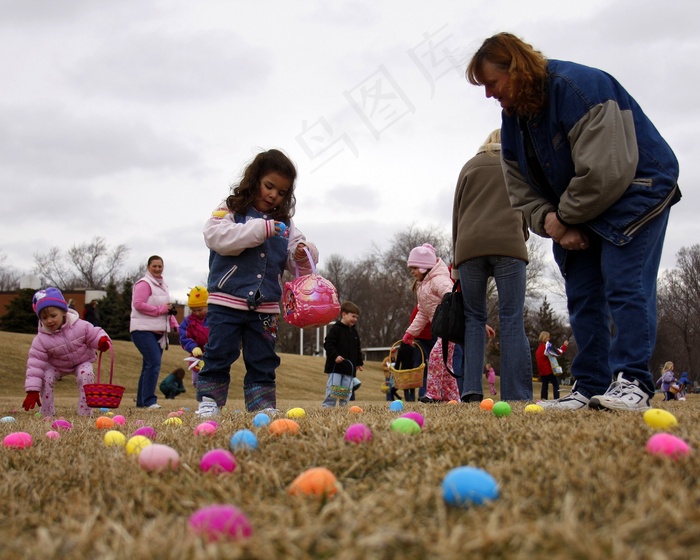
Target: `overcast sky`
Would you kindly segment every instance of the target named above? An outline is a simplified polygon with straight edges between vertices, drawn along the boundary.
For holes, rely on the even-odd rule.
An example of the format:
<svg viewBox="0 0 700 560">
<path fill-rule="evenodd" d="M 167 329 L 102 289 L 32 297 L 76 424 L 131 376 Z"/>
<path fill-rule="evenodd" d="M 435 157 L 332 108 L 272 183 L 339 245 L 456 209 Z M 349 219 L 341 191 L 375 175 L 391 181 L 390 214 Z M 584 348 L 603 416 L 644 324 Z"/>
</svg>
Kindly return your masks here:
<svg viewBox="0 0 700 560">
<path fill-rule="evenodd" d="M 0 178 L 3 206 L 0 228 L 0 256 L 23 274 L 32 271 L 35 253 L 86 242 L 99 235 L 110 245 L 126 244 L 130 248 L 128 268 L 134 268 L 155 253 L 165 258 L 165 275 L 174 296 L 183 302 L 189 287 L 206 281 L 208 256 L 201 232 L 204 222 L 255 153 L 273 147 L 283 149 L 298 166 L 296 224 L 320 249 L 321 261 L 334 253 L 355 260 L 377 247 L 386 248 L 394 234 L 411 226 L 450 228 L 453 191 L 459 171 L 491 130 L 500 126 L 500 107 L 463 78 L 467 62 L 485 38 L 503 30 L 517 34 L 551 58 L 570 60 L 608 70 L 631 92 L 675 151 L 680 161 L 683 200 L 673 209 L 661 267 L 673 268 L 678 249 L 700 242 L 697 184 L 700 179 L 700 150 L 695 127 L 700 123 L 699 4 L 682 0 L 529 1 L 379 0 L 354 2 L 317 0 L 243 2 L 231 0 L 168 1 L 4 0 L 0 4 L 1 75 L 0 100 Z"/>
</svg>

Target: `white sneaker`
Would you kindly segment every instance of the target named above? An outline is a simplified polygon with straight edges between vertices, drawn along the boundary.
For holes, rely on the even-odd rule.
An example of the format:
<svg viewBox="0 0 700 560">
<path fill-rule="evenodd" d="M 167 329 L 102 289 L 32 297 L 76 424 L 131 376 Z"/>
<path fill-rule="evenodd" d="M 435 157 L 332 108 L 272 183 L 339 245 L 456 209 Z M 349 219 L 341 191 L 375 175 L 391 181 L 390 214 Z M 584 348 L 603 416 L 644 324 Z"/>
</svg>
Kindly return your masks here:
<svg viewBox="0 0 700 560">
<path fill-rule="evenodd" d="M 163 408 L 158 404 L 156 403 L 153 404 L 147 407 L 147 409 L 151 409 L 154 410 Z"/>
<path fill-rule="evenodd" d="M 624 378 L 621 371 L 617 378 L 603 395 L 594 396 L 590 399 L 589 406 L 595 409 L 603 409 L 633 411 L 644 411 L 651 408 L 649 395 L 639 386 L 638 380 L 630 381 Z"/>
<path fill-rule="evenodd" d="M 198 409 L 195 413 L 197 415 L 201 418 L 209 418 L 213 417 L 218 416 L 219 412 L 219 408 L 216 403 L 215 400 L 209 397 L 203 396 L 202 400 L 199 404 Z"/>
<path fill-rule="evenodd" d="M 586 408 L 589 404 L 589 399 L 577 391 L 573 391 L 565 396 L 558 399 L 542 401 L 537 401 L 537 404 L 543 408 L 555 410 L 577 410 L 582 408 Z"/>
</svg>

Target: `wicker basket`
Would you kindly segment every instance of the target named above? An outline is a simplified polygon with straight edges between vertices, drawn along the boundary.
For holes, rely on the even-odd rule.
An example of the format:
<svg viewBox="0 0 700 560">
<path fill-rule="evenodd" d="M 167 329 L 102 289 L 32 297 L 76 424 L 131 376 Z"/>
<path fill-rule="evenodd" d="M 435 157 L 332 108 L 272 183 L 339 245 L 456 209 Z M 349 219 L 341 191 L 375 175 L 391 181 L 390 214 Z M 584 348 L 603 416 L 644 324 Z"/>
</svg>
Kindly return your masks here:
<svg viewBox="0 0 700 560">
<path fill-rule="evenodd" d="M 413 389 L 422 387 L 423 383 L 423 376 L 425 369 L 425 357 L 421 346 L 417 344 L 415 346 L 419 348 L 422 357 L 422 361 L 420 365 L 414 368 L 408 369 L 395 369 L 390 363 L 388 368 L 394 381 L 394 388 L 403 390 L 406 389 Z M 401 339 L 393 344 L 390 351 L 390 355 L 395 350 L 393 349 L 402 343 Z"/>
<path fill-rule="evenodd" d="M 329 393 L 331 397 L 338 399 L 346 400 L 350 398 L 353 387 L 353 379 L 354 365 L 348 359 L 341 363 L 347 362 L 350 366 L 350 373 L 346 374 L 335 371 L 338 364 L 334 364 L 333 370 L 331 374 L 335 373 L 341 375 L 341 384 L 344 377 L 349 377 L 350 381 L 348 385 L 331 385 Z"/>
<path fill-rule="evenodd" d="M 100 383 L 102 352 L 99 353 L 98 362 L 97 383 L 84 385 L 84 389 L 87 405 L 92 408 L 119 408 L 121 400 L 126 387 L 111 384 L 112 380 L 114 367 L 114 358 L 113 349 L 110 347 L 110 359 L 111 357 L 109 383 L 105 384 Z"/>
</svg>

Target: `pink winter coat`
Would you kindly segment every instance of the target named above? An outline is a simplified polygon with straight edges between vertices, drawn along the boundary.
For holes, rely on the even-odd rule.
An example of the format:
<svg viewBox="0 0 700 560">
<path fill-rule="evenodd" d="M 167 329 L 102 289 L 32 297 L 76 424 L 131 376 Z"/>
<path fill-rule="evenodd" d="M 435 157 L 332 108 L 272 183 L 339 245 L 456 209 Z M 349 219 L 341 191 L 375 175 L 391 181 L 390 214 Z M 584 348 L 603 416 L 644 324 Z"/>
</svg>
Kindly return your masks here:
<svg viewBox="0 0 700 560">
<path fill-rule="evenodd" d="M 53 333 L 45 328 L 39 323 L 38 333 L 32 342 L 28 356 L 25 385 L 25 391 L 41 391 L 45 371 L 48 366 L 52 366 L 60 372 L 73 372 L 79 364 L 86 362 L 94 362 L 96 358 L 96 350 L 100 338 L 107 336 L 105 331 L 80 318 L 76 311 L 69 309 L 66 315 L 66 322 L 59 330 Z"/>
<path fill-rule="evenodd" d="M 418 336 L 426 325 L 431 322 L 436 308 L 441 301 L 444 294 L 452 291 L 453 287 L 453 283 L 448 267 L 442 259 L 438 259 L 437 265 L 430 269 L 422 281 L 418 283 L 417 290 L 417 301 L 418 311 L 406 332 L 410 334 L 414 337 Z"/>
</svg>

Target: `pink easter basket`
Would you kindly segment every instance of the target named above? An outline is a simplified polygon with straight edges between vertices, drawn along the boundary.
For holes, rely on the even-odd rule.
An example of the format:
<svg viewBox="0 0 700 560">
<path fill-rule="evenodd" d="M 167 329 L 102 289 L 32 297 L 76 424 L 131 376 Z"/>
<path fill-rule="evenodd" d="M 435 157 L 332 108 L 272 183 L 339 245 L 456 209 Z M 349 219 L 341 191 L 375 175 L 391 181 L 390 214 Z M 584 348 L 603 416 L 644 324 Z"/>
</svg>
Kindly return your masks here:
<svg viewBox="0 0 700 560">
<path fill-rule="evenodd" d="M 340 305 L 337 291 L 331 282 L 317 273 L 314 262 L 308 249 L 304 248 L 306 252 L 313 272 L 309 275 L 299 276 L 298 265 L 295 265 L 297 278 L 284 284 L 283 295 L 283 311 L 284 319 L 290 324 L 302 328 L 313 328 L 326 325 L 335 320 L 340 312 Z"/>
<path fill-rule="evenodd" d="M 111 360 L 110 367 L 109 383 L 100 383 L 102 357 L 103 353 L 99 352 L 97 371 L 97 383 L 84 385 L 84 389 L 87 405 L 92 408 L 119 408 L 121 400 L 126 387 L 124 387 L 112 384 L 114 365 L 114 355 L 113 350 L 110 346 L 110 356 Z"/>
</svg>

